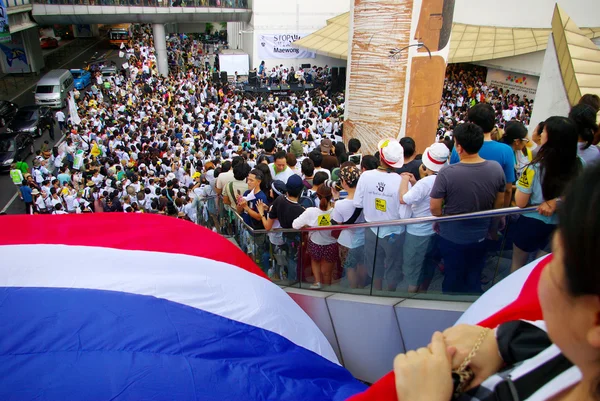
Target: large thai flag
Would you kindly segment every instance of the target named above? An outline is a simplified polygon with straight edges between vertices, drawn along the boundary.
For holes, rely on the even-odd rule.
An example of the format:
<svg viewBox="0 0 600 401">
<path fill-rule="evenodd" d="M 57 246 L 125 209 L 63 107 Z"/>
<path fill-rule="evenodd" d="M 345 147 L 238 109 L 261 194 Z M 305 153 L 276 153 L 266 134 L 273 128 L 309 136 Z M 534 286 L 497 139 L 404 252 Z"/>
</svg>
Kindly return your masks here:
<svg viewBox="0 0 600 401">
<path fill-rule="evenodd" d="M 224 238 L 191 223 L 162 216 L 119 213 L 96 215 L 40 216 L 1 216 L 0 245 L 0 400 L 241 400 L 342 400 L 366 389 L 339 365 L 332 348 L 313 322 L 285 292 L 269 281 L 248 256 Z"/>
</svg>

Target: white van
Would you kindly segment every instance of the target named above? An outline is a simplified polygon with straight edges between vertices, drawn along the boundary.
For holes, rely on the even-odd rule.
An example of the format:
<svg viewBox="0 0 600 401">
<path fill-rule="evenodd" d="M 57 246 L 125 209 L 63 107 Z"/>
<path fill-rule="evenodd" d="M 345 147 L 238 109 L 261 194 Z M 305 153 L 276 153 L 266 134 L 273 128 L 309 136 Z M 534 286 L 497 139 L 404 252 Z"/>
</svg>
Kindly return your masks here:
<svg viewBox="0 0 600 401">
<path fill-rule="evenodd" d="M 74 79 L 70 71 L 66 69 L 57 69 L 49 72 L 41 78 L 36 87 L 35 94 L 35 103 L 38 105 L 49 106 L 55 108 L 64 108 L 66 105 L 66 99 L 67 95 L 74 87 Z"/>
</svg>

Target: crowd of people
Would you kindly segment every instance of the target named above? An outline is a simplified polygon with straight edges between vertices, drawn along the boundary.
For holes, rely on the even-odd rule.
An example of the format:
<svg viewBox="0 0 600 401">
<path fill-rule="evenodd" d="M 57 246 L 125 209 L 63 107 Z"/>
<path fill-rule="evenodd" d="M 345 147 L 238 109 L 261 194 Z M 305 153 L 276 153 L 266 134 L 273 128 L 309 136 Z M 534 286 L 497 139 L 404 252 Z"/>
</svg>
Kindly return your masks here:
<svg viewBox="0 0 600 401">
<path fill-rule="evenodd" d="M 402 281 L 409 292 L 426 291 L 438 267 L 444 270 L 442 289 L 445 293 L 481 293 L 482 272 L 491 243 L 513 231 L 512 270 L 522 267 L 532 253 L 547 251 L 550 236 L 557 224 L 555 208 L 567 184 L 585 167 L 600 161 L 600 152 L 595 145 L 596 117 L 600 104 L 597 96 L 584 96 L 568 117 L 552 117 L 538 126 L 530 143 L 526 127 L 533 102 L 485 86 L 485 78 L 478 72 L 450 67 L 440 111 L 440 137 L 419 156 L 412 138 L 382 140 L 374 156 L 363 153 L 359 139 L 342 140 L 344 100 L 318 89 L 284 98 L 263 98 L 236 92 L 233 88 L 211 80 L 210 68 L 196 52 L 202 44 L 176 35 L 168 39 L 172 70 L 167 78 L 157 74 L 151 28 L 137 24 L 132 40 L 122 51 L 127 54 L 128 67 L 107 78 L 98 73 L 91 87 L 75 95 L 77 112 L 61 119 L 60 130 L 67 135 L 61 145 L 39 149 L 31 168 L 22 160 L 15 161 L 10 172 L 28 213 L 96 213 L 111 212 L 163 214 L 207 225 L 221 233 L 238 235 L 239 243 L 273 279 L 310 279 L 315 290 L 346 277 L 349 288 L 361 288 L 372 282 L 375 289 L 394 291 Z M 335 226 L 477 212 L 511 206 L 538 206 L 513 222 L 502 217 L 378 227 L 335 229 Z"/>
</svg>

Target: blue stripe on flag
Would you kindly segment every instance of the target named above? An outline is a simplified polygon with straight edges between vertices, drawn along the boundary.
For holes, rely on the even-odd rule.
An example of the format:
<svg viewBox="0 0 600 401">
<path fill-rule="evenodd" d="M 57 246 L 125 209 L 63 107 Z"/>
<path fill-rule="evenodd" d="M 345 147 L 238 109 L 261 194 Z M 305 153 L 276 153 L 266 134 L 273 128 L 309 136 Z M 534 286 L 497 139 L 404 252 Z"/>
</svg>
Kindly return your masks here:
<svg viewBox="0 0 600 401">
<path fill-rule="evenodd" d="M 278 334 L 184 305 L 158 298 L 119 292 L 80 289 L 0 287 L 0 400 L 7 400 L 205 400 L 231 401 L 272 400 L 342 400 L 365 389 L 364 385 L 353 378 L 348 371 L 318 355 L 294 344 Z"/>
</svg>

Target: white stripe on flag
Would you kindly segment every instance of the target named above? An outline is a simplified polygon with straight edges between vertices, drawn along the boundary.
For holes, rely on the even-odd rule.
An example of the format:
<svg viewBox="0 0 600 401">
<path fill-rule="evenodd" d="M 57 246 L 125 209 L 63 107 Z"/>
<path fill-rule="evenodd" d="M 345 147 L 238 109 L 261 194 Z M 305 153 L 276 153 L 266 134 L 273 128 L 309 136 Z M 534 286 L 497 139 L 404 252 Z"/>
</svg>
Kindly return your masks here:
<svg viewBox="0 0 600 401">
<path fill-rule="evenodd" d="M 157 252 L 122 250 L 97 247 L 58 245 L 8 245 L 0 247 L 3 262 L 0 266 L 0 287 L 44 287 L 79 288 L 117 291 L 158 297 L 190 306 L 279 334 L 296 344 L 323 356 L 334 363 L 339 363 L 331 346 L 315 324 L 289 296 L 276 285 L 265 279 L 238 267 L 210 259 L 192 256 Z"/>
</svg>

